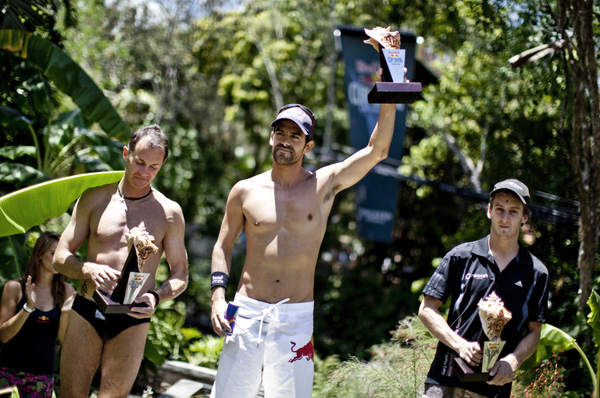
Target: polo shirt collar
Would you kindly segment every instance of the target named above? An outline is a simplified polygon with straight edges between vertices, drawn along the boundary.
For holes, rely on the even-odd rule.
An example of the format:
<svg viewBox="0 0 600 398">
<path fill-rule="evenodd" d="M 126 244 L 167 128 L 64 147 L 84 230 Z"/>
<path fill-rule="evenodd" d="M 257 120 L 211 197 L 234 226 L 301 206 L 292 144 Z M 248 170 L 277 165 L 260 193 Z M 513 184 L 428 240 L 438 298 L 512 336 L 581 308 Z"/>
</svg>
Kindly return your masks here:
<svg viewBox="0 0 600 398">
<path fill-rule="evenodd" d="M 473 254 L 486 258 L 491 257 L 489 246 L 489 234 L 487 236 L 479 240 L 474 242 L 473 248 L 472 250 Z M 525 248 L 519 243 L 519 251 L 516 259 L 510 262 L 512 263 L 513 261 L 517 263 L 526 265 L 533 264 L 533 262 L 526 248 Z"/>
</svg>

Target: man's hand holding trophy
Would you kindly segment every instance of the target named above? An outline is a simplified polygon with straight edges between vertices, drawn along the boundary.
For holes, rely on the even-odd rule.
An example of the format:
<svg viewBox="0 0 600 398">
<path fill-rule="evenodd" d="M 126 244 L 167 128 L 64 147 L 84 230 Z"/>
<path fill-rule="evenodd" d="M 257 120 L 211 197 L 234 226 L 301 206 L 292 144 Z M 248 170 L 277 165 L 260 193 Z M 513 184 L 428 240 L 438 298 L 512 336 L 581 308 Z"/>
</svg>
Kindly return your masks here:
<svg viewBox="0 0 600 398">
<path fill-rule="evenodd" d="M 486 381 L 490 379 L 489 372 L 495 364 L 506 342 L 501 340 L 501 333 L 505 326 L 512 319 L 512 314 L 506 309 L 502 300 L 494 291 L 486 297 L 480 300 L 478 304 L 479 309 L 478 314 L 480 318 L 484 334 L 489 339 L 483 342 L 483 360 L 479 372 L 474 372 L 461 357 L 454 358 L 453 363 L 453 368 L 463 381 Z"/>
</svg>

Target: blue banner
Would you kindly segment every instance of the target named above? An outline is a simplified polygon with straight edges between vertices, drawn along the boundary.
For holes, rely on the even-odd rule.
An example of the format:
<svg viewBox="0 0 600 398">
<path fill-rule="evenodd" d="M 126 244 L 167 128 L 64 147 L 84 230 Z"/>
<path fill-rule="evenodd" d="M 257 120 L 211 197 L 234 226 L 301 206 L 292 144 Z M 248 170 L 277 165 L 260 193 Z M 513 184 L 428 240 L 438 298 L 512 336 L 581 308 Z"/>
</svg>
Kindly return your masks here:
<svg viewBox="0 0 600 398">
<path fill-rule="evenodd" d="M 380 66 L 379 53 L 370 45 L 363 42 L 369 38 L 364 32 L 364 28 L 341 26 L 337 28 L 340 33 L 342 52 L 345 65 L 345 91 L 350 118 L 351 146 L 357 150 L 365 147 L 377 122 L 380 105 L 368 103 L 367 96 L 377 79 L 376 73 Z M 356 198 L 356 214 L 359 235 L 366 239 L 387 243 L 391 243 L 394 225 L 396 204 L 400 182 L 393 177 L 381 175 L 371 171 L 355 186 Z M 394 134 L 389 153 L 392 164 L 399 164 L 403 154 L 403 145 L 406 116 L 406 105 L 398 103 Z M 406 50 L 407 79 L 412 80 L 414 75 L 416 39 L 413 34 L 401 32 L 401 48 Z"/>
</svg>

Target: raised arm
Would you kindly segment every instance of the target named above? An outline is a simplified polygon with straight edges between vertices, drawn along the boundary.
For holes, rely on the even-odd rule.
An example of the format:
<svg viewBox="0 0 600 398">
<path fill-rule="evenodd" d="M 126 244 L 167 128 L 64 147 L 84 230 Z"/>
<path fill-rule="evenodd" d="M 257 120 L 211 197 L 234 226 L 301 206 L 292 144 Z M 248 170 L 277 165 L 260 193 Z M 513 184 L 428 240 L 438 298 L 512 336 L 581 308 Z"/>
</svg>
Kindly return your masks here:
<svg viewBox="0 0 600 398">
<path fill-rule="evenodd" d="M 379 115 L 378 121 L 371 135 L 368 145 L 343 161 L 323 168 L 320 172 L 331 173 L 331 185 L 335 193 L 354 185 L 361 179 L 378 163 L 382 160 L 387 158 L 394 130 L 396 112 L 396 108 L 395 104 L 382 104 Z"/>
<path fill-rule="evenodd" d="M 228 198 L 225 213 L 218 238 L 213 250 L 211 269 L 211 273 L 216 272 L 222 272 L 229 275 L 231 269 L 232 253 L 235 242 L 242 231 L 244 226 L 244 217 L 242 209 L 242 191 L 240 187 L 241 183 L 237 183 L 232 189 Z M 226 308 L 225 289 L 222 287 L 215 287 L 212 292 L 212 301 L 211 319 L 214 331 L 221 336 L 225 336 L 225 329 L 229 330 L 229 323 L 225 320 L 224 316 Z"/>
</svg>

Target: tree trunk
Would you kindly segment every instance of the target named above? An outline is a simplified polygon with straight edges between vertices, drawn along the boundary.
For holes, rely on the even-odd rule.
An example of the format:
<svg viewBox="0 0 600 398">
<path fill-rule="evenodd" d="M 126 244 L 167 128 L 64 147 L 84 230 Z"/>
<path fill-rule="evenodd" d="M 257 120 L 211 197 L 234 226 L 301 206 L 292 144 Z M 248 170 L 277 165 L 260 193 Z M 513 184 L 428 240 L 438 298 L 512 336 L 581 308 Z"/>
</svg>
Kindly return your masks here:
<svg viewBox="0 0 600 398">
<path fill-rule="evenodd" d="M 600 108 L 598 84 L 598 67 L 595 56 L 593 25 L 593 0 L 564 0 L 559 3 L 560 13 L 557 24 L 564 39 L 570 39 L 569 44 L 565 50 L 566 63 L 572 83 L 573 116 L 569 147 L 570 163 L 577 181 L 580 206 L 580 239 L 579 264 L 580 285 L 579 308 L 584 308 L 593 288 L 593 275 L 600 222 L 599 212 L 600 208 Z M 568 21 L 572 24 L 572 37 L 567 37 Z"/>
</svg>

